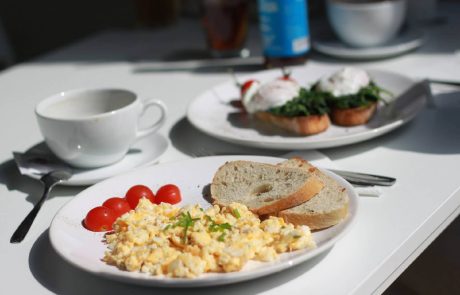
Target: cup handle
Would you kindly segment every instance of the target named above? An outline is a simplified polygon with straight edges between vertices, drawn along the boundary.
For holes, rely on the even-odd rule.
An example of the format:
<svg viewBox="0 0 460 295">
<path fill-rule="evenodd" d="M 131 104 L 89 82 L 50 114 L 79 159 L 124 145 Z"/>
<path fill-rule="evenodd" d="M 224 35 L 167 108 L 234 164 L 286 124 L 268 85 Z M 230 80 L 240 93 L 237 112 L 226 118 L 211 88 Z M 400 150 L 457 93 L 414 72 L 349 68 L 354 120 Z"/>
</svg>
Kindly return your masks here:
<svg viewBox="0 0 460 295">
<path fill-rule="evenodd" d="M 158 120 L 148 127 L 141 129 L 136 132 L 136 139 L 138 139 L 148 135 L 157 131 L 165 122 L 166 121 L 167 109 L 166 105 L 162 102 L 162 101 L 153 99 L 147 101 L 143 103 L 143 108 L 141 113 L 138 117 L 142 117 L 145 113 L 146 110 L 151 107 L 158 107 L 160 110 L 160 117 Z"/>
</svg>

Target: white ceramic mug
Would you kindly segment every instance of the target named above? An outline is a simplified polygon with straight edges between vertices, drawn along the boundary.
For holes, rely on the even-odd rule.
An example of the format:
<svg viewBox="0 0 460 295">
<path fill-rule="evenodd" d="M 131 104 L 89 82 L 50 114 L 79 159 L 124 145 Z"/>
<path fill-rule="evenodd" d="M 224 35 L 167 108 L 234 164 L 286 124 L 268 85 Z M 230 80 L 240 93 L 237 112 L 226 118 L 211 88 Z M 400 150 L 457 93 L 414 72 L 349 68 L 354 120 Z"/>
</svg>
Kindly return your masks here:
<svg viewBox="0 0 460 295">
<path fill-rule="evenodd" d="M 397 0 L 365 1 L 327 0 L 327 9 L 329 21 L 337 36 L 345 43 L 355 47 L 369 47 L 382 45 L 396 36 L 405 20 L 407 0 Z"/>
<path fill-rule="evenodd" d="M 141 101 L 135 93 L 122 89 L 105 88 L 107 89 L 84 89 L 65 91 L 47 98 L 36 106 L 35 111 L 40 129 L 48 146 L 57 157 L 73 166 L 85 168 L 93 168 L 108 165 L 121 160 L 128 151 L 130 147 L 137 139 L 156 132 L 165 122 L 167 109 L 163 102 L 156 100 Z M 141 129 L 138 121 L 148 107 L 157 107 L 160 111 L 160 116 L 151 126 Z"/>
</svg>

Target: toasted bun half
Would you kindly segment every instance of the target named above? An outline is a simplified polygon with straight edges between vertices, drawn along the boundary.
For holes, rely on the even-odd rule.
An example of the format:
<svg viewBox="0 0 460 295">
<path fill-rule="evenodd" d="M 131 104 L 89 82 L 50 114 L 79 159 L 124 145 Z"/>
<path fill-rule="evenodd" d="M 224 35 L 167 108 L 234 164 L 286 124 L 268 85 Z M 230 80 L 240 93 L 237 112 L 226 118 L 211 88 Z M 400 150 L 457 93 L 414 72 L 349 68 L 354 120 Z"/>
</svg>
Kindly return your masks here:
<svg viewBox="0 0 460 295">
<path fill-rule="evenodd" d="M 303 135 L 311 135 L 323 132 L 330 126 L 330 120 L 328 114 L 318 115 L 303 116 L 291 117 L 274 115 L 268 112 L 257 112 L 255 114 L 256 118 L 262 121 L 270 123 L 288 131 L 298 134 Z"/>
<path fill-rule="evenodd" d="M 375 112 L 377 107 L 377 103 L 373 103 L 363 107 L 350 108 L 346 109 L 332 108 L 331 115 L 332 122 L 337 125 L 344 126 L 352 126 L 361 125 L 367 123 Z"/>
</svg>

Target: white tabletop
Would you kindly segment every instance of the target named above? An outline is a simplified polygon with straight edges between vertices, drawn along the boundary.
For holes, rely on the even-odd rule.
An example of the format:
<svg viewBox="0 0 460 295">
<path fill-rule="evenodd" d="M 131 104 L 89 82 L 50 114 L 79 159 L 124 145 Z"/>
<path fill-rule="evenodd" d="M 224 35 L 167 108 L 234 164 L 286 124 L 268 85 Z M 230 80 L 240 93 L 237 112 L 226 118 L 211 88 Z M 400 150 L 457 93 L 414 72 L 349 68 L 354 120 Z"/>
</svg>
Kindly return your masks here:
<svg viewBox="0 0 460 295">
<path fill-rule="evenodd" d="M 48 229 L 51 219 L 61 207 L 83 188 L 57 187 L 43 207 L 25 240 L 20 244 L 10 244 L 9 239 L 14 230 L 38 199 L 41 192 L 40 182 L 19 175 L 12 160 L 12 151 L 24 151 L 42 140 L 33 112 L 34 105 L 46 96 L 63 90 L 84 87 L 116 86 L 132 89 L 145 98 L 155 97 L 164 100 L 171 111 L 166 124 L 160 132 L 171 140 L 171 144 L 159 162 L 166 162 L 189 158 L 202 146 L 221 152 L 243 152 L 267 155 L 281 155 L 280 151 L 264 151 L 239 147 L 213 139 L 194 129 L 184 117 L 187 103 L 204 90 L 229 78 L 225 71 L 201 71 L 137 72 L 137 61 L 165 54 L 189 46 L 189 40 L 193 40 L 198 49 L 204 43 L 198 23 L 186 22 L 164 31 L 120 31 L 104 32 L 29 63 L 21 64 L 0 73 L 0 116 L 2 143 L 0 147 L 0 249 L 1 256 L 2 292 L 20 294 L 107 294 L 127 293 L 132 294 L 178 294 L 182 292 L 193 294 L 358 294 L 381 293 L 436 237 L 460 212 L 460 181 L 457 174 L 460 163 L 460 91 L 444 86 L 434 87 L 436 107 L 423 110 L 414 121 L 392 133 L 370 141 L 345 147 L 323 150 L 338 166 L 346 169 L 395 176 L 399 181 L 379 198 L 361 198 L 357 223 L 345 238 L 327 253 L 313 260 L 278 274 L 248 282 L 219 287 L 181 290 L 146 288 L 103 279 L 75 268 L 61 259 L 51 247 L 48 236 Z M 418 51 L 395 58 L 355 65 L 394 71 L 418 78 L 427 77 L 442 79 L 460 80 L 460 42 L 458 32 L 460 5 L 444 6 L 443 13 L 448 16 L 448 22 L 425 27 L 427 43 Z M 346 63 L 315 55 L 306 67 L 338 67 Z M 184 31 L 188 32 L 184 40 L 176 37 L 172 43 L 170 36 Z M 257 39 L 252 39 L 254 43 L 257 48 Z"/>
</svg>

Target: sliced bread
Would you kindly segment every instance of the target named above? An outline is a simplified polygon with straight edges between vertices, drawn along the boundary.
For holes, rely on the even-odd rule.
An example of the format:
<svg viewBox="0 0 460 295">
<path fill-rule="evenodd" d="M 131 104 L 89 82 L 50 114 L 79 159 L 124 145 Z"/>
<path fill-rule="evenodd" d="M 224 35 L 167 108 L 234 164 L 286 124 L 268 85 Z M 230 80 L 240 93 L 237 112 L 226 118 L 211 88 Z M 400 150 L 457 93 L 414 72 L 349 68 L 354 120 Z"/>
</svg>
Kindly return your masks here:
<svg viewBox="0 0 460 295">
<path fill-rule="evenodd" d="M 215 205 L 226 206 L 233 202 L 238 202 L 244 204 L 253 212 L 260 215 L 278 212 L 298 205 L 314 197 L 323 187 L 323 183 L 312 173 L 304 169 L 293 168 L 248 161 L 232 161 L 221 166 L 215 174 L 211 186 L 211 196 Z"/>
<path fill-rule="evenodd" d="M 298 116 L 294 117 L 280 116 L 272 114 L 268 112 L 258 112 L 254 114 L 259 120 L 270 123 L 288 131 L 301 135 L 311 135 L 323 132 L 330 126 L 330 120 L 328 114 L 320 115 Z"/>
<path fill-rule="evenodd" d="M 336 108 L 332 108 L 331 114 L 331 118 L 334 124 L 342 126 L 352 126 L 361 125 L 367 123 L 375 112 L 377 108 L 377 103 L 373 103 L 367 106 L 343 109 Z"/>
<path fill-rule="evenodd" d="M 295 168 L 312 172 L 324 183 L 324 187 L 317 195 L 306 202 L 292 208 L 278 212 L 277 215 L 286 221 L 295 224 L 302 224 L 307 225 L 314 230 L 323 229 L 337 224 L 347 216 L 349 200 L 346 190 L 332 178 L 323 173 L 306 161 L 300 158 L 293 158 L 278 164 L 281 167 Z"/>
</svg>

